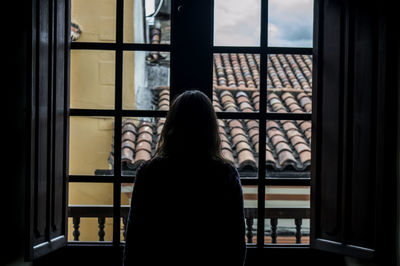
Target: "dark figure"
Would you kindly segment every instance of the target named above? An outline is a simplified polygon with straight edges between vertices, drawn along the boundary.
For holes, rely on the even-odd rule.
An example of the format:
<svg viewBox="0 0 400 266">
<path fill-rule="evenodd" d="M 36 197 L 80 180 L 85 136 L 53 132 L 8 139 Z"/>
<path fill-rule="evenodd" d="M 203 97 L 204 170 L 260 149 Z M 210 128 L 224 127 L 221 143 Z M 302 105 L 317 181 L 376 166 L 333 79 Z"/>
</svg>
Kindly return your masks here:
<svg viewBox="0 0 400 266">
<path fill-rule="evenodd" d="M 183 265 L 187 266 L 196 265 L 242 266 L 246 255 L 245 230 L 242 189 L 238 173 L 235 168 L 223 159 L 221 153 L 221 142 L 218 131 L 217 119 L 211 103 L 207 96 L 198 91 L 189 91 L 180 95 L 173 103 L 167 117 L 154 158 L 139 167 L 137 174 L 133 192 L 126 236 L 126 245 L 124 253 L 124 265 L 144 266 Z"/>
</svg>

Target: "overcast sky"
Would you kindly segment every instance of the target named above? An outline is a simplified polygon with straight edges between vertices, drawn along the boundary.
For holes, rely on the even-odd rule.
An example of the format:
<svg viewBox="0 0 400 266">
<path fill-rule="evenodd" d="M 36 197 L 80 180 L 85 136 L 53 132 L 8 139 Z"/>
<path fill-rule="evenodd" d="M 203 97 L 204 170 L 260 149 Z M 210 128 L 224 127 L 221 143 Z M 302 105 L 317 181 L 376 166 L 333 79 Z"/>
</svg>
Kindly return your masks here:
<svg viewBox="0 0 400 266">
<path fill-rule="evenodd" d="M 214 13 L 215 11 L 214 24 L 214 44 L 219 45 L 252 46 L 260 44 L 260 0 L 214 0 L 215 4 Z M 313 0 L 269 0 L 268 37 L 270 46 L 312 47 L 312 41 L 313 5 Z"/>
</svg>

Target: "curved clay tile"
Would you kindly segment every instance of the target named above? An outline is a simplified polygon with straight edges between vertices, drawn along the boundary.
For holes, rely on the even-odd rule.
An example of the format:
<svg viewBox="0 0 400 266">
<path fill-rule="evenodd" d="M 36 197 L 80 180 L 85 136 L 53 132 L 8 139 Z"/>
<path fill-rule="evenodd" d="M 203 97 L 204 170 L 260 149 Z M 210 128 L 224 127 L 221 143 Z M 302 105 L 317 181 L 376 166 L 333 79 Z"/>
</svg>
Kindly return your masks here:
<svg viewBox="0 0 400 266">
<path fill-rule="evenodd" d="M 280 168 L 284 168 L 288 166 L 289 165 L 293 165 L 293 166 L 297 164 L 296 161 L 296 160 L 293 155 L 292 152 L 285 150 L 284 150 L 278 154 L 279 162 L 279 164 Z"/>
<path fill-rule="evenodd" d="M 259 134 L 259 129 L 257 128 L 253 128 L 249 130 L 248 133 L 250 137 L 252 140 L 257 137 L 258 138 Z M 258 139 L 257 140 L 258 143 Z"/>
<path fill-rule="evenodd" d="M 128 148 L 132 150 L 133 151 L 135 151 L 135 146 L 136 146 L 134 142 L 130 140 L 124 140 L 126 141 L 122 141 L 121 147 L 124 148 Z"/>
<path fill-rule="evenodd" d="M 258 155 L 259 151 L 259 143 L 258 142 L 254 144 L 255 143 L 253 143 L 256 154 Z"/>
<path fill-rule="evenodd" d="M 144 150 L 140 150 L 136 152 L 135 159 L 135 165 L 139 165 L 141 163 L 145 161 L 147 161 L 151 159 L 151 152 L 148 151 L 143 149 Z"/>
<path fill-rule="evenodd" d="M 169 109 L 169 105 L 163 105 L 161 106 L 160 106 L 158 110 L 163 111 L 168 111 Z"/>
<path fill-rule="evenodd" d="M 278 143 L 283 142 L 287 143 L 287 140 L 281 135 L 275 135 L 271 137 L 270 136 L 271 141 L 274 146 L 276 146 Z"/>
<path fill-rule="evenodd" d="M 277 135 L 284 136 L 283 132 L 281 130 L 273 128 L 274 129 L 269 129 L 267 130 L 267 134 L 270 139 L 273 137 Z"/>
<path fill-rule="evenodd" d="M 311 129 L 310 129 L 306 131 L 305 130 L 304 134 L 309 141 L 310 143 L 311 141 Z"/>
<path fill-rule="evenodd" d="M 259 135 L 257 134 L 255 134 L 249 138 L 251 138 L 251 141 L 254 146 L 258 145 L 259 141 Z"/>
<path fill-rule="evenodd" d="M 159 96 L 167 95 L 171 94 L 170 93 L 169 89 L 162 89 L 159 94 Z"/>
<path fill-rule="evenodd" d="M 298 103 L 293 97 L 289 97 L 285 99 L 284 100 L 284 101 L 287 107 L 288 105 L 289 109 L 291 105 L 298 105 Z"/>
<path fill-rule="evenodd" d="M 284 92 L 281 96 L 281 97 L 283 100 L 287 100 L 289 98 L 293 98 L 294 100 L 295 97 L 292 93 L 288 92 Z"/>
<path fill-rule="evenodd" d="M 310 70 L 311 72 L 313 68 L 312 63 L 311 56 L 309 55 L 302 55 L 303 58 L 305 62 Z"/>
<path fill-rule="evenodd" d="M 125 132 L 129 132 L 127 131 L 134 133 L 132 134 L 136 134 L 136 128 L 133 123 L 129 122 L 127 122 L 125 121 L 123 125 L 121 131 L 122 129 L 123 134 Z"/>
<path fill-rule="evenodd" d="M 243 128 L 243 126 L 240 120 L 234 119 L 231 120 L 227 123 L 229 123 L 229 127 L 232 129 L 237 127 L 242 128 Z"/>
<path fill-rule="evenodd" d="M 246 136 L 246 135 L 243 129 L 241 128 L 236 127 L 236 128 L 231 129 L 231 136 L 234 137 L 238 135 L 242 135 Z"/>
<path fill-rule="evenodd" d="M 310 130 L 311 130 L 311 122 L 307 121 L 301 121 L 300 124 L 300 128 L 301 128 L 303 132 Z"/>
<path fill-rule="evenodd" d="M 227 137 L 226 138 L 226 134 L 219 134 L 221 141 L 221 142 L 224 141 L 229 143 L 229 141 Z"/>
<path fill-rule="evenodd" d="M 252 152 L 251 146 L 250 145 L 247 141 L 246 139 L 245 141 L 241 141 L 235 144 L 236 151 L 239 153 L 243 151 L 244 150 L 248 150 Z"/>
<path fill-rule="evenodd" d="M 121 137 L 122 141 L 130 140 L 129 141 L 135 142 L 136 138 L 136 135 L 134 134 L 130 131 L 127 131 L 122 134 L 122 139 Z"/>
<path fill-rule="evenodd" d="M 250 103 L 250 101 L 248 97 L 246 96 L 236 96 L 237 103 L 240 105 L 240 104 L 244 102 L 249 103 Z"/>
<path fill-rule="evenodd" d="M 139 134 L 137 138 L 137 142 L 144 141 L 148 141 L 146 142 L 152 143 L 153 137 L 153 135 L 151 133 L 147 132 L 143 132 Z"/>
<path fill-rule="evenodd" d="M 221 143 L 221 147 L 222 149 L 226 149 L 232 151 L 232 149 L 231 144 L 227 141 L 222 141 Z"/>
<path fill-rule="evenodd" d="M 170 95 L 169 90 L 163 90 L 159 93 L 158 97 L 159 95 L 159 101 L 164 100 L 168 100 L 170 99 Z"/>
<path fill-rule="evenodd" d="M 303 151 L 307 151 L 311 152 L 311 151 L 310 147 L 306 144 L 302 143 L 300 143 L 294 146 L 294 147 L 297 153 L 299 154 L 303 152 Z"/>
<path fill-rule="evenodd" d="M 163 105 L 169 105 L 169 97 L 167 98 L 163 97 L 165 98 L 160 98 L 158 104 L 159 107 Z"/>
<path fill-rule="evenodd" d="M 272 120 L 268 120 L 266 123 L 267 129 L 279 128 L 279 127 L 278 123 Z"/>
<path fill-rule="evenodd" d="M 239 170 L 241 170 L 246 167 L 249 167 L 253 169 L 251 170 L 255 170 L 256 168 L 256 162 L 252 152 L 246 149 L 245 149 L 238 153 L 238 166 Z"/>
<path fill-rule="evenodd" d="M 139 127 L 138 133 L 140 134 L 144 132 L 146 132 L 152 134 L 153 132 L 152 123 L 148 122 L 142 122 L 142 123 Z"/>
<path fill-rule="evenodd" d="M 240 109 L 244 112 L 253 112 L 253 108 L 250 104 L 249 102 L 242 102 L 240 105 Z"/>
<path fill-rule="evenodd" d="M 151 143 L 150 143 L 146 141 L 139 141 L 141 142 L 137 142 L 136 147 L 136 152 L 141 151 L 139 150 L 144 150 L 149 152 L 150 154 L 152 150 Z"/>
<path fill-rule="evenodd" d="M 238 109 L 235 103 L 229 102 L 225 105 L 224 106 L 225 111 L 230 112 L 237 112 L 238 110 Z"/>
<path fill-rule="evenodd" d="M 302 134 L 296 129 L 294 130 L 286 131 L 286 135 L 287 134 L 289 139 L 291 139 L 296 136 L 298 136 L 302 137 Z"/>
<path fill-rule="evenodd" d="M 246 120 L 245 123 L 246 121 L 246 125 L 248 129 L 257 128 L 259 127 L 259 124 L 257 120 Z"/>
<path fill-rule="evenodd" d="M 301 161 L 303 165 L 307 163 L 311 162 L 311 153 L 310 151 L 304 150 L 303 152 L 299 153 L 299 155 L 300 161 Z"/>
<path fill-rule="evenodd" d="M 217 112 L 221 112 L 222 111 L 222 107 L 218 106 L 214 106 L 214 111 Z"/>
<path fill-rule="evenodd" d="M 270 163 L 274 165 L 276 164 L 276 161 L 271 151 L 267 149 L 266 152 L 266 160 L 267 164 Z"/>
<path fill-rule="evenodd" d="M 287 151 L 292 152 L 292 151 L 290 147 L 287 143 L 283 142 L 281 142 L 277 143 L 276 145 L 274 145 L 277 152 L 277 154 L 279 154 L 284 151 Z"/>
<path fill-rule="evenodd" d="M 247 142 L 247 137 L 243 135 L 239 134 L 235 136 L 232 139 L 232 141 L 233 145 L 237 145 L 239 143 L 245 141 L 243 142 Z"/>
<path fill-rule="evenodd" d="M 134 164 L 134 160 L 133 155 L 134 154 L 132 150 L 127 148 L 123 148 L 121 151 L 121 162 L 123 163 Z"/>
<path fill-rule="evenodd" d="M 297 136 L 292 136 L 294 137 L 290 138 L 290 142 L 291 142 L 293 146 L 297 146 L 296 145 L 301 143 L 307 145 L 307 142 L 299 135 L 295 135 Z"/>
<path fill-rule="evenodd" d="M 234 162 L 234 158 L 232 153 L 233 152 L 227 149 L 222 149 L 221 151 L 222 155 L 224 158 L 225 159 L 231 163 L 233 164 Z"/>
<path fill-rule="evenodd" d="M 222 127 L 220 127 L 218 128 L 219 134 L 226 135 L 227 134 L 224 128 Z"/>
<path fill-rule="evenodd" d="M 222 98 L 221 96 L 221 102 L 223 106 L 224 104 L 224 106 L 229 103 L 235 103 L 235 101 L 232 95 L 228 94 L 224 94 L 223 97 L 221 93 Z"/>
<path fill-rule="evenodd" d="M 134 163 L 134 157 L 133 159 L 135 148 L 135 143 L 129 140 L 127 140 L 122 142 L 121 159 L 122 162 L 126 162 L 132 164 Z"/>
</svg>

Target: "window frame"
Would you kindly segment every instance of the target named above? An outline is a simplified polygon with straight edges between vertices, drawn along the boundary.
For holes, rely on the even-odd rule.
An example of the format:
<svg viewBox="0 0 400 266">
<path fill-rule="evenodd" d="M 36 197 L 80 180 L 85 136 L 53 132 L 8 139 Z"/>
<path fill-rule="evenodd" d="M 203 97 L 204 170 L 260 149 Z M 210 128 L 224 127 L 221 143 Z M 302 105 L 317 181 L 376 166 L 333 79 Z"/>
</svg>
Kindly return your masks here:
<svg viewBox="0 0 400 266">
<path fill-rule="evenodd" d="M 178 94 L 184 90 L 177 82 L 177 74 L 184 70 L 176 58 L 177 53 L 181 51 L 184 39 L 178 35 L 183 31 L 177 27 L 177 23 L 182 15 L 178 10 L 178 6 L 187 4 L 179 0 L 171 0 L 171 37 L 170 44 L 153 44 L 123 43 L 124 0 L 116 0 L 116 43 L 72 42 L 67 52 L 69 58 L 71 50 L 106 50 L 115 52 L 115 98 L 114 109 L 110 110 L 86 109 L 69 109 L 68 122 L 70 117 L 91 116 L 114 117 L 114 123 L 114 151 L 114 170 L 112 176 L 100 176 L 68 175 L 67 182 L 104 183 L 113 183 L 113 231 L 112 244 L 99 242 L 89 244 L 96 246 L 111 245 L 117 248 L 125 244 L 120 240 L 121 198 L 121 183 L 132 183 L 134 177 L 123 176 L 121 169 L 121 145 L 122 121 L 123 117 L 165 117 L 168 112 L 153 110 L 124 110 L 122 105 L 123 79 L 123 51 L 153 51 L 170 52 L 171 58 L 170 101 Z M 211 32 L 205 32 L 208 38 L 201 44 L 208 56 L 213 57 L 213 53 L 251 53 L 260 55 L 260 84 L 259 88 L 260 96 L 260 112 L 249 113 L 237 112 L 217 112 L 217 118 L 222 119 L 251 119 L 259 121 L 259 147 L 266 147 L 266 121 L 271 120 L 304 120 L 311 121 L 314 129 L 314 115 L 310 113 L 301 114 L 293 113 L 273 113 L 267 112 L 267 58 L 269 54 L 288 54 L 313 55 L 313 69 L 317 69 L 314 58 L 314 49 L 317 42 L 317 36 L 315 30 L 316 9 L 314 7 L 314 48 L 268 47 L 268 0 L 261 0 L 261 16 L 260 46 L 256 47 L 236 46 L 213 46 L 213 38 L 214 0 L 202 2 L 206 11 L 211 13 Z M 286 186 L 311 186 L 311 178 L 266 178 L 266 152 L 265 148 L 259 148 L 258 179 L 241 179 L 242 185 L 258 185 L 257 204 L 258 217 L 265 217 L 265 187 L 277 185 Z M 264 244 L 264 219 L 257 219 L 257 240 L 255 245 L 247 244 L 248 248 L 260 249 L 272 247 L 289 248 L 309 248 L 310 244 L 295 244 L 291 245 L 283 244 Z M 205 76 L 210 86 L 198 88 L 212 99 L 213 88 L 212 78 L 207 72 Z M 81 242 L 68 242 L 67 246 L 77 246 L 89 243 Z M 315 92 L 315 71 L 313 71 L 313 84 L 312 91 Z M 312 139 L 313 147 L 315 135 L 313 129 Z M 187 51 L 194 47 L 183 47 Z M 316 100 L 312 104 L 315 111 Z M 67 79 L 69 83 L 70 76 L 68 71 Z M 200 71 L 201 63 L 196 67 Z M 69 140 L 69 132 L 66 136 Z M 212 65 L 208 66 L 212 70 Z"/>
</svg>

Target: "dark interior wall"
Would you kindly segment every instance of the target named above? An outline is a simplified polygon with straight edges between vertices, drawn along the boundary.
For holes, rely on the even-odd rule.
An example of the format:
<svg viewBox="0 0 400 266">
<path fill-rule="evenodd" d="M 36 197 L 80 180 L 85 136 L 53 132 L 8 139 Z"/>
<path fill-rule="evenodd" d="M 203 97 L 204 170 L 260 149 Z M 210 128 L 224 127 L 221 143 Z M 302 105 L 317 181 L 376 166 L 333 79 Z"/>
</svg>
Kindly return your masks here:
<svg viewBox="0 0 400 266">
<path fill-rule="evenodd" d="M 6 97 L 2 98 L 5 103 L 3 117 L 7 118 L 3 122 L 1 127 L 6 134 L 2 141 L 6 148 L 3 152 L 3 173 L 1 178 L 5 185 L 1 193 L 3 206 L 2 221 L 2 240 L 6 245 L 6 251 L 2 250 L 0 260 L 0 265 L 31 265 L 24 262 L 24 253 L 25 191 L 25 174 L 26 166 L 25 162 L 26 150 L 26 85 L 27 73 L 26 69 L 27 65 L 27 39 L 29 16 L 28 8 L 29 6 L 29 1 L 8 1 L 7 6 L 2 10 L 7 10 L 10 19 L 7 27 L 4 27 L 5 32 L 3 36 L 6 47 L 3 54 L 6 58 L 2 74 L 2 90 Z"/>
</svg>

